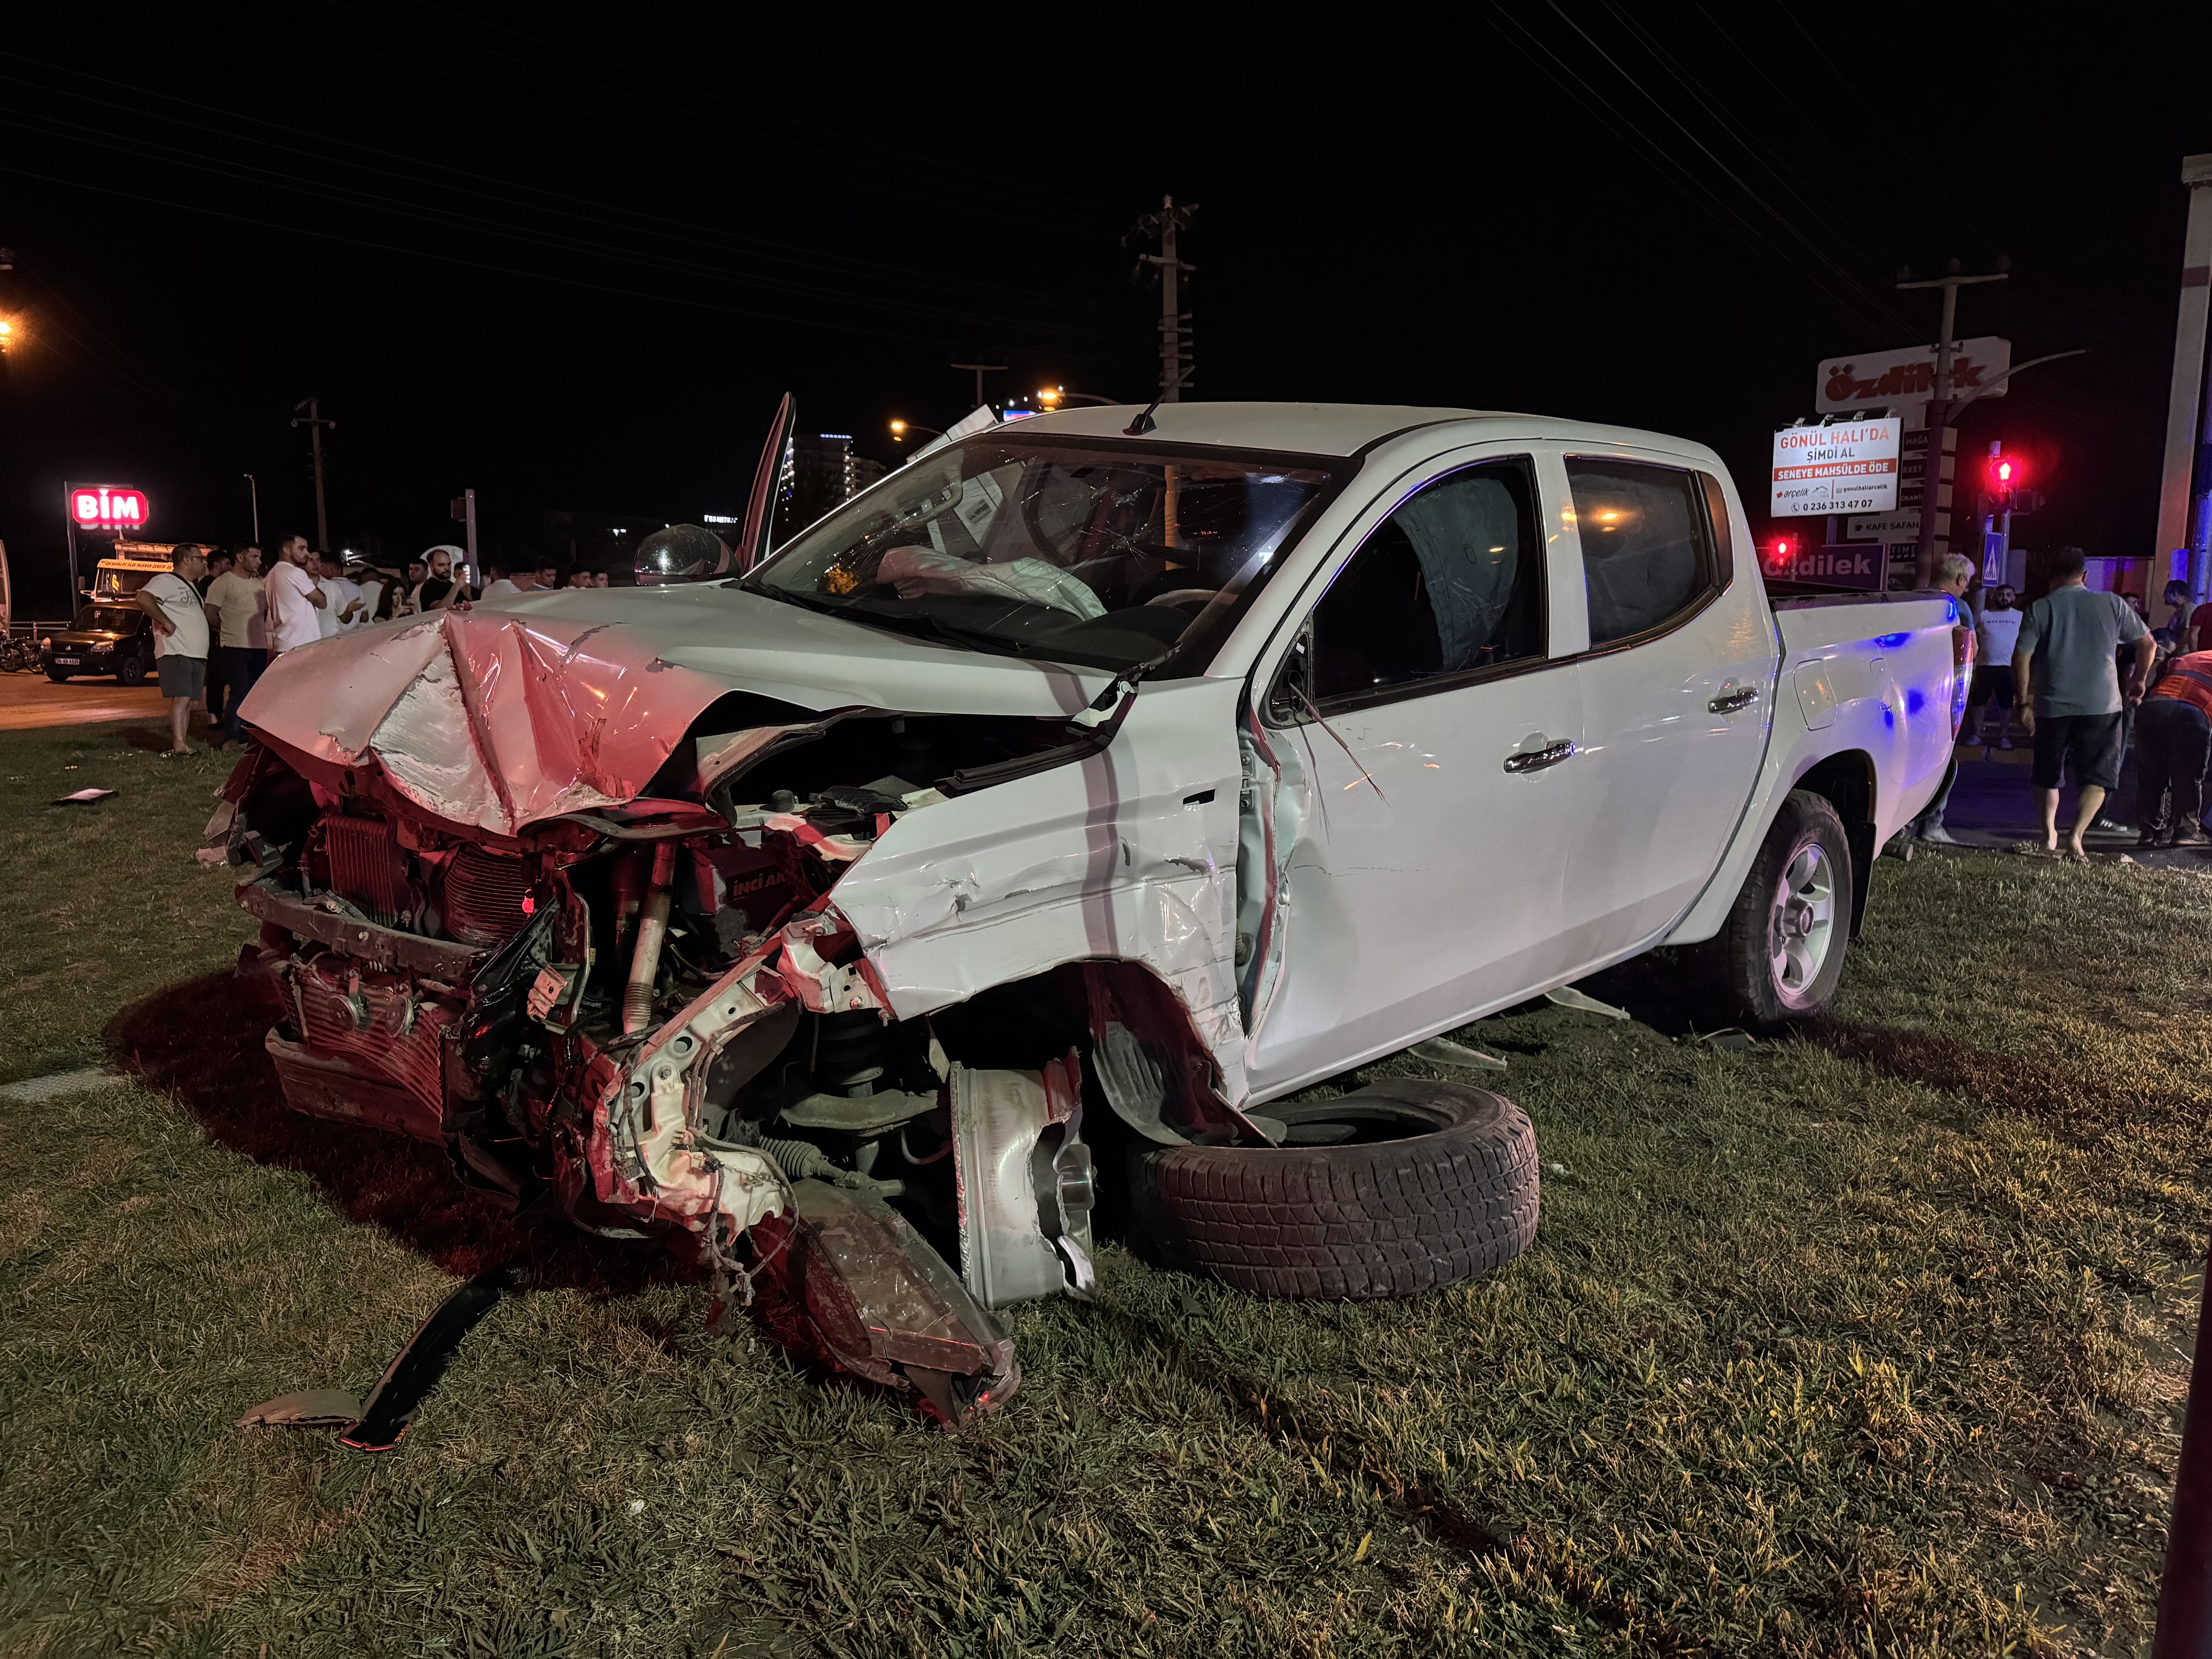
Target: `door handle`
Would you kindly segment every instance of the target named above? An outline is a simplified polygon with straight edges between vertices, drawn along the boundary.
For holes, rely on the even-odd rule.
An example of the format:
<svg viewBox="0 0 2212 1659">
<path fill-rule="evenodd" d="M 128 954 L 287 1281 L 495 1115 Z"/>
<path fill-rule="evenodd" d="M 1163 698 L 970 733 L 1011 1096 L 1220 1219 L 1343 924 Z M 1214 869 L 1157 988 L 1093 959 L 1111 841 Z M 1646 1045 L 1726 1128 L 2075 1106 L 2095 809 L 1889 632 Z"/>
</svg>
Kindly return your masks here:
<svg viewBox="0 0 2212 1659">
<path fill-rule="evenodd" d="M 1571 758 L 1578 752 L 1578 746 L 1571 740 L 1563 740 L 1538 750 L 1519 751 L 1508 756 L 1504 762 L 1504 769 L 1510 774 L 1521 775 L 1541 770 Z"/>
<path fill-rule="evenodd" d="M 1727 714 L 1739 711 L 1757 700 L 1759 694 L 1755 688 L 1743 688 L 1732 691 L 1724 692 L 1711 700 L 1707 705 L 1709 711 L 1717 714 Z"/>
</svg>

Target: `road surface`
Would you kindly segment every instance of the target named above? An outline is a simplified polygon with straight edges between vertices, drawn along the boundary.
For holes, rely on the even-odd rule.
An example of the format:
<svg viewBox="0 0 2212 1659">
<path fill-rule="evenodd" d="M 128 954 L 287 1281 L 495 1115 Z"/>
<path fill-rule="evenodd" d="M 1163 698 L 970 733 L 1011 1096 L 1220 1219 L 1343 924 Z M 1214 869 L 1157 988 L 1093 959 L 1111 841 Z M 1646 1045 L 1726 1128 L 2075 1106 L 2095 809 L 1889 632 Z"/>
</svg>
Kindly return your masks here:
<svg viewBox="0 0 2212 1659">
<path fill-rule="evenodd" d="M 120 687 L 109 677 L 72 680 L 65 684 L 55 684 L 43 673 L 0 675 L 0 732 L 136 719 L 166 722 L 166 704 L 152 678 L 137 688 Z"/>
</svg>

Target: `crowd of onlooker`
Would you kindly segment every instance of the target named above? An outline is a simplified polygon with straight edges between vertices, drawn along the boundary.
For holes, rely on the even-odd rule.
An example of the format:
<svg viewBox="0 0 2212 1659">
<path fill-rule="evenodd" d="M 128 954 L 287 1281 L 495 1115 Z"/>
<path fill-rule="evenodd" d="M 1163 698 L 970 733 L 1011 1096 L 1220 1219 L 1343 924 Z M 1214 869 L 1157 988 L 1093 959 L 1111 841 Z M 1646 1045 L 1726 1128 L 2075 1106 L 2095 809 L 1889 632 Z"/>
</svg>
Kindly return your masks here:
<svg viewBox="0 0 2212 1659">
<path fill-rule="evenodd" d="M 2081 859 L 2087 830 L 2125 828 L 2103 814 L 2131 747 L 2135 757 L 2138 844 L 2143 848 L 2208 845 L 2203 816 L 2208 760 L 2212 760 L 2212 604 L 2192 605 L 2187 582 L 2170 581 L 2163 592 L 2164 617 L 2154 625 L 2141 596 L 2088 589 L 2082 551 L 2066 548 L 2055 556 L 2051 592 L 2023 606 L 2011 585 L 1980 588 L 1971 561 L 1954 554 L 1938 563 L 1937 586 L 1965 607 L 1977 636 L 1977 662 L 1968 698 L 1972 726 L 1961 741 L 1984 750 L 2012 749 L 2014 721 L 2034 746 L 2032 777 L 2041 818 L 2041 840 L 2020 843 L 2020 852 Z M 1940 789 L 1910 830 L 1910 837 L 1937 844 L 1957 844 L 1942 821 L 1958 771 L 1955 759 Z M 2063 841 L 2057 819 L 2062 787 L 2069 779 L 2077 790 L 2073 825 Z"/>
<path fill-rule="evenodd" d="M 469 587 L 452 548 L 435 548 L 402 566 L 385 567 L 313 552 L 302 535 L 285 538 L 265 569 L 260 547 L 243 542 L 228 552 L 181 545 L 173 556 L 173 569 L 149 580 L 137 598 L 155 632 L 156 669 L 170 714 L 173 755 L 184 755 L 192 705 L 204 696 L 210 740 L 218 745 L 240 737 L 239 706 L 270 661 L 283 652 L 374 623 L 538 589 L 609 586 L 607 573 L 580 567 L 564 573 L 554 564 L 529 566 L 493 558 L 482 588 Z"/>
</svg>

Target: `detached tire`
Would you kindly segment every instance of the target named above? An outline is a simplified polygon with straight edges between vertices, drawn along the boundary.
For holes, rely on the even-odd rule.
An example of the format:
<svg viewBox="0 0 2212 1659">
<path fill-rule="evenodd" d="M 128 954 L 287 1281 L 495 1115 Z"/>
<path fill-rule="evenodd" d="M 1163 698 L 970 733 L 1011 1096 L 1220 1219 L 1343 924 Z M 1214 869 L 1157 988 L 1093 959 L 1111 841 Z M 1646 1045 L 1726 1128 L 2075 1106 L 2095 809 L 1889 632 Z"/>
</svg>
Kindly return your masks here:
<svg viewBox="0 0 2212 1659">
<path fill-rule="evenodd" d="M 1723 932 L 1705 949 L 1734 1014 L 1753 1025 L 1771 1028 L 1822 1013 L 1836 993 L 1847 953 L 1853 908 L 1855 873 L 1844 827 L 1833 805 L 1825 797 L 1802 791 L 1789 793 L 1745 879 Z"/>
<path fill-rule="evenodd" d="M 1162 1265 L 1209 1276 L 1258 1297 L 1340 1300 L 1408 1297 L 1488 1272 L 1513 1259 L 1534 1239 L 1539 1212 L 1539 1177 L 1534 1127 L 1517 1105 L 1487 1091 L 1446 1082 L 1393 1078 L 1334 1100 L 1266 1109 L 1289 1128 L 1288 1143 L 1273 1148 L 1146 1147 L 1129 1158 L 1131 1206 L 1138 1248 Z"/>
</svg>

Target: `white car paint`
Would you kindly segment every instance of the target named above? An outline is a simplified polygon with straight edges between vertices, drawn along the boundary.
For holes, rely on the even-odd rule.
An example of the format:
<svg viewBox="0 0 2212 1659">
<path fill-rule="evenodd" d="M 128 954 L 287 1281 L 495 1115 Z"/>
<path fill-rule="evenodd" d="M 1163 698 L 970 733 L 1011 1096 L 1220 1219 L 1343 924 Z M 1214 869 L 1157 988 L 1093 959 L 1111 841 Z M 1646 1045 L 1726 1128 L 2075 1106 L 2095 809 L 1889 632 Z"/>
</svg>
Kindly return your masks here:
<svg viewBox="0 0 2212 1659">
<path fill-rule="evenodd" d="M 1189 404 L 1162 406 L 1152 440 L 1358 457 L 1357 475 L 1306 528 L 1200 674 L 1141 686 L 1104 751 L 963 795 L 920 801 L 851 858 L 828 897 L 860 939 L 895 1016 L 923 1014 L 1065 963 L 1105 959 L 1142 963 L 1183 1006 L 1231 1108 L 1257 1104 L 1650 948 L 1714 934 L 1786 793 L 1820 762 L 1856 752 L 1870 769 L 1875 847 L 1933 794 L 1948 759 L 1954 678 L 1949 601 L 1917 595 L 1770 610 L 1740 500 L 1711 449 L 1653 434 L 1533 416 L 1435 410 Z M 443 661 L 457 678 L 434 721 L 444 776 L 412 766 L 414 798 L 506 834 L 582 802 L 637 793 L 690 724 L 724 691 L 744 690 L 807 708 L 1066 715 L 1107 687 L 1100 670 L 999 658 L 817 615 L 718 583 L 656 589 L 535 593 L 287 653 L 246 702 L 245 720 L 300 750 L 350 766 L 410 766 L 395 716 Z M 1549 616 L 1541 667 L 1331 720 L 1256 729 L 1249 715 L 1329 577 L 1411 489 L 1473 459 L 1533 456 L 1540 488 Z M 1695 621 L 1647 645 L 1591 654 L 1564 456 L 1629 456 L 1709 474 L 1725 489 L 1734 579 Z M 1091 408 L 1024 422 L 1024 432 L 1115 436 L 1133 411 Z M 1516 750 L 1568 741 L 1582 750 L 1566 763 L 1522 776 L 1501 769 Z M 620 691 L 619 753 L 578 735 Z M 554 774 L 580 755 L 599 769 L 588 789 Z M 1261 959 L 1240 996 L 1240 932 Z M 1712 713 L 1715 696 L 1755 690 L 1740 711 Z"/>
</svg>

